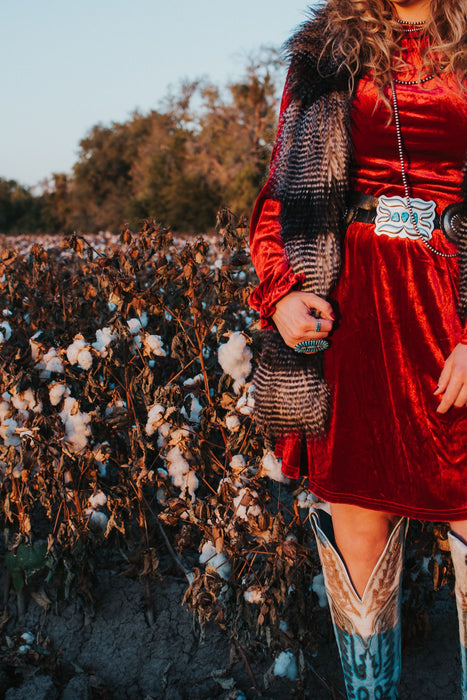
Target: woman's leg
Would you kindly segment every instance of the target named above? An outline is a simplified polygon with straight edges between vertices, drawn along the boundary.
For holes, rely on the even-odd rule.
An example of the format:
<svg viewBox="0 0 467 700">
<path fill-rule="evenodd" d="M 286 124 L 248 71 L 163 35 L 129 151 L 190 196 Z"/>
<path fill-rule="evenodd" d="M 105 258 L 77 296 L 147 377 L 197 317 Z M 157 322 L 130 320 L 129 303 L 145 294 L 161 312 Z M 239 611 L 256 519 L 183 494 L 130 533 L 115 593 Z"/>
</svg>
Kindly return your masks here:
<svg viewBox="0 0 467 700">
<path fill-rule="evenodd" d="M 460 646 L 462 673 L 462 678 L 461 687 L 463 700 L 467 700 L 467 521 L 454 521 L 450 523 L 451 531 L 449 534 L 449 539 L 456 580 L 455 589 L 459 624 Z"/>
<path fill-rule="evenodd" d="M 331 511 L 335 541 L 338 549 L 346 565 L 351 580 L 359 597 L 362 598 L 367 583 L 385 547 L 392 529 L 396 520 L 394 516 L 379 511 L 375 511 L 347 504 L 331 504 Z"/>
<path fill-rule="evenodd" d="M 401 517 L 395 526 L 391 529 L 392 516 L 350 506 L 339 506 L 331 505 L 332 521 L 326 513 L 317 510 L 311 515 L 324 575 L 325 585 L 345 679 L 348 698 L 382 698 L 393 700 L 397 699 L 400 674 L 400 589 L 405 531 L 405 520 Z"/>
</svg>

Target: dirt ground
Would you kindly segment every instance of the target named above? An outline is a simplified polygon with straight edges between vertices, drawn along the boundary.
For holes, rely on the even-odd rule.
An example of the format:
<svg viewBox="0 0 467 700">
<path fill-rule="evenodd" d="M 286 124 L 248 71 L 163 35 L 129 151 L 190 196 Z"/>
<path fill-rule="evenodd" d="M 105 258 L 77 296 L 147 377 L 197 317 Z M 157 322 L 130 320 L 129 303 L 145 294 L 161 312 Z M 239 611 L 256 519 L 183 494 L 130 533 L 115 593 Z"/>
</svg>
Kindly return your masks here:
<svg viewBox="0 0 467 700">
<path fill-rule="evenodd" d="M 139 580 L 122 577 L 110 570 L 99 571 L 94 591 L 95 615 L 87 616 L 72 603 L 46 612 L 30 598 L 21 619 L 17 614 L 14 594 L 10 595 L 8 610 L 0 614 L 0 697 L 9 700 L 89 700 L 99 698 L 106 700 L 240 700 L 260 697 L 272 700 L 279 700 L 293 697 L 319 700 L 334 697 L 323 685 L 343 691 L 343 680 L 327 614 L 323 613 L 322 635 L 316 656 L 309 660 L 313 667 L 307 674 L 302 692 L 294 683 L 275 677 L 265 686 L 273 659 L 247 657 L 251 672 L 238 652 L 234 652 L 227 638 L 216 624 L 209 623 L 202 640 L 189 612 L 181 603 L 187 583 L 172 575 L 165 575 L 162 581 L 153 581 L 151 592 L 154 612 L 153 619 L 149 623 L 143 586 Z M 439 593 L 430 612 L 431 632 L 427 642 L 404 650 L 401 698 L 413 700 L 453 700 L 461 697 L 458 688 L 460 673 L 456 614 L 453 600 L 446 589 Z M 19 636 L 28 631 L 35 637 L 29 648 L 18 648 L 30 641 Z"/>
</svg>

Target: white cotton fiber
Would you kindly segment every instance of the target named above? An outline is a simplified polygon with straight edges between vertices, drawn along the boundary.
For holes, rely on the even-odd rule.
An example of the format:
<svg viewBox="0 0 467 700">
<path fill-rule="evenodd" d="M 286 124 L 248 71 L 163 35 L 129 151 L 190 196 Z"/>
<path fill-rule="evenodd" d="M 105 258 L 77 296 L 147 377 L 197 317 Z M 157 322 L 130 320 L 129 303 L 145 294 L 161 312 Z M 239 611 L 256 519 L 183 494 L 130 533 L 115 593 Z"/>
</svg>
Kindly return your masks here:
<svg viewBox="0 0 467 700">
<path fill-rule="evenodd" d="M 67 388 L 65 384 L 60 382 L 57 382 L 52 384 L 49 388 L 49 398 L 51 405 L 58 405 L 66 392 Z"/>
<path fill-rule="evenodd" d="M 3 321 L 0 325 L 0 344 L 10 339 L 12 332 L 10 324 L 6 321 Z"/>
<path fill-rule="evenodd" d="M 168 466 L 167 468 L 168 472 L 172 479 L 175 486 L 182 488 L 185 483 L 185 476 L 189 471 L 189 464 L 185 459 L 178 445 L 176 445 L 167 453 L 166 457 Z"/>
<path fill-rule="evenodd" d="M 154 404 L 149 410 L 146 424 L 145 431 L 148 436 L 152 436 L 161 423 L 163 419 L 165 411 L 165 407 L 160 404 Z"/>
<path fill-rule="evenodd" d="M 235 415 L 230 415 L 226 417 L 226 426 L 228 430 L 232 432 L 236 432 L 239 428 L 241 424 L 239 418 Z"/>
<path fill-rule="evenodd" d="M 245 488 L 240 489 L 238 496 L 233 499 L 234 517 L 247 521 L 250 516 L 259 516 L 261 513 L 261 509 L 259 505 L 251 502 L 258 497 L 258 493 L 245 487 Z"/>
<path fill-rule="evenodd" d="M 73 365 L 77 363 L 78 359 L 78 353 L 86 347 L 86 343 L 82 337 L 76 337 L 73 342 L 67 348 L 66 353 L 69 363 Z"/>
<path fill-rule="evenodd" d="M 281 467 L 281 462 L 275 457 L 274 453 L 268 452 L 263 458 L 261 465 L 262 465 L 262 473 L 267 476 L 271 479 L 280 483 L 288 483 L 288 479 L 282 474 Z"/>
<path fill-rule="evenodd" d="M 230 462 L 230 466 L 233 472 L 237 472 L 242 471 L 245 469 L 246 465 L 245 459 L 244 459 L 243 455 L 239 454 L 233 456 Z"/>
<path fill-rule="evenodd" d="M 89 414 L 80 412 L 77 408 L 77 402 L 72 396 L 65 398 L 63 410 L 59 414 L 65 427 L 65 435 L 66 439 L 70 444 L 74 452 L 80 452 L 85 449 L 88 443 L 88 436 L 92 434 L 89 425 L 91 419 Z"/>
<path fill-rule="evenodd" d="M 218 353 L 218 360 L 224 372 L 230 375 L 234 380 L 234 390 L 237 394 L 244 383 L 245 384 L 247 378 L 251 371 L 251 363 L 252 353 L 247 344 L 246 337 L 240 332 L 233 332 L 227 343 L 220 345 Z"/>
<path fill-rule="evenodd" d="M 108 347 L 112 341 L 117 340 L 117 334 L 111 331 L 110 327 L 103 327 L 105 328 L 96 330 L 96 340 L 91 346 L 103 357 L 108 357 Z"/>
<path fill-rule="evenodd" d="M 251 604 L 260 603 L 264 600 L 261 590 L 258 586 L 250 586 L 244 594 L 245 601 Z"/>
<path fill-rule="evenodd" d="M 89 497 L 88 501 L 90 505 L 92 508 L 96 508 L 99 506 L 105 506 L 107 502 L 107 496 L 101 491 L 97 491 L 97 492 Z"/>
<path fill-rule="evenodd" d="M 201 553 L 199 559 L 200 563 L 206 565 L 206 568 L 217 572 L 223 579 L 228 580 L 231 574 L 231 566 L 224 551 L 217 552 L 212 542 L 208 541 L 203 544 Z"/>
<path fill-rule="evenodd" d="M 166 356 L 166 351 L 164 350 L 162 338 L 158 335 L 152 335 L 146 334 L 142 340 L 144 350 L 147 354 L 151 354 L 155 356 Z"/>
<path fill-rule="evenodd" d="M 323 573 L 313 576 L 312 590 L 317 594 L 319 606 L 323 608 L 327 606 L 328 602 L 324 582 L 324 578 Z"/>
<path fill-rule="evenodd" d="M 298 673 L 297 665 L 295 657 L 293 653 L 284 651 L 279 654 L 279 656 L 275 659 L 273 671 L 274 675 L 285 678 L 288 678 L 293 681 L 296 680 Z"/>
<path fill-rule="evenodd" d="M 104 534 L 106 530 L 109 518 L 105 513 L 90 508 L 85 510 L 85 514 L 88 518 L 88 524 L 91 530 Z"/>
</svg>

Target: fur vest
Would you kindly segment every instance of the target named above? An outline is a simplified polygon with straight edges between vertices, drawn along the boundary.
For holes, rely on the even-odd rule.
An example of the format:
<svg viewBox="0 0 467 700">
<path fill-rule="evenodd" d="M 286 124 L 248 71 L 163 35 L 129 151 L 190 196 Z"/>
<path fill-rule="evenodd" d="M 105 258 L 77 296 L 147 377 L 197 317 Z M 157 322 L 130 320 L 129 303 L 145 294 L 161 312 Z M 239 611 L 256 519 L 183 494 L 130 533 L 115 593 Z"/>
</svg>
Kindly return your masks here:
<svg viewBox="0 0 467 700">
<path fill-rule="evenodd" d="M 304 273 L 306 279 L 301 289 L 328 298 L 338 278 L 341 262 L 341 243 L 345 228 L 344 223 L 348 200 L 351 154 L 350 113 L 352 98 L 349 89 L 349 72 L 337 63 L 331 49 L 324 51 L 324 36 L 326 21 L 326 7 L 315 12 L 313 18 L 302 26 L 286 45 L 290 61 L 290 66 L 266 195 L 281 202 L 280 224 L 286 253 L 294 273 Z M 261 362 L 254 376 L 256 422 L 267 437 L 274 439 L 282 434 L 295 433 L 319 435 L 326 431 L 331 404 L 331 394 L 323 378 L 323 362 L 326 354 L 302 355 L 287 347 L 276 331 L 266 331 Z M 460 270 L 459 313 L 464 321 L 467 315 L 467 156 L 464 164 L 463 199 L 459 235 L 459 266 Z"/>
</svg>

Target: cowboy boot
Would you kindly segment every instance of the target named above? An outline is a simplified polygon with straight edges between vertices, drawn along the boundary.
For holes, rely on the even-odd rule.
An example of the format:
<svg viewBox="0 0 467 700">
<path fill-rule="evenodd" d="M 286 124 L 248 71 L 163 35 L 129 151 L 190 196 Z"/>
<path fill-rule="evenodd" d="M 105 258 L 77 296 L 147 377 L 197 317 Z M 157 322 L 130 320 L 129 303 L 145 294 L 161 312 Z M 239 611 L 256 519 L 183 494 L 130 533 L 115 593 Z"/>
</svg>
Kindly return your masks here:
<svg viewBox="0 0 467 700">
<path fill-rule="evenodd" d="M 404 544 L 407 527 L 407 519 L 401 518 L 394 528 L 365 588 L 362 599 L 357 593 L 351 581 L 344 562 L 333 544 L 332 524 L 329 516 L 322 511 L 318 517 L 316 510 L 313 516 L 313 525 L 323 570 L 325 585 L 345 680 L 347 695 L 350 700 L 395 700 L 398 696 L 401 666 L 400 597 Z"/>
<path fill-rule="evenodd" d="M 467 547 L 461 539 L 454 532 L 449 532 L 448 535 L 455 574 L 455 589 L 459 626 L 460 647 L 462 674 L 461 686 L 462 694 L 462 700 L 467 700 L 467 598 Z"/>
</svg>

